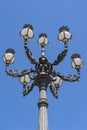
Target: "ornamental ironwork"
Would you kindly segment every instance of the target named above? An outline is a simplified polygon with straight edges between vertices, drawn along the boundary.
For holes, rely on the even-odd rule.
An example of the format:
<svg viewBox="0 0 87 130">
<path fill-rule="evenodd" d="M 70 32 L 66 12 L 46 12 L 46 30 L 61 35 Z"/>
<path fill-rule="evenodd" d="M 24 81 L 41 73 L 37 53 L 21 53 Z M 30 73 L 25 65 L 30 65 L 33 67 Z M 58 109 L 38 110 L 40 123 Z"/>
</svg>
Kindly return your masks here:
<svg viewBox="0 0 87 130">
<path fill-rule="evenodd" d="M 55 66 L 61 63 L 64 59 L 67 54 L 68 50 L 68 42 L 71 40 L 72 36 L 68 27 L 66 26 L 64 26 L 60 27 L 59 31 L 58 40 L 62 42 L 64 45 L 64 50 L 59 54 L 58 55 L 55 61 L 51 63 L 51 61 L 50 63 L 45 55 L 45 47 L 48 43 L 47 34 L 43 33 L 42 32 L 39 36 L 38 42 L 41 47 L 41 55 L 38 61 L 33 57 L 32 53 L 29 48 L 28 45 L 28 40 L 30 40 L 34 37 L 33 26 L 29 24 L 25 24 L 23 27 L 23 28 L 20 33 L 21 36 L 24 40 L 24 49 L 27 57 L 31 63 L 35 65 L 35 68 L 33 69 L 28 70 L 24 70 L 21 72 L 18 70 L 9 70 L 9 65 L 14 63 L 15 58 L 14 56 L 15 52 L 12 48 L 8 48 L 5 53 L 3 57 L 3 60 L 5 64 L 5 71 L 7 74 L 8 75 L 14 77 L 18 77 L 20 82 L 23 84 L 23 94 L 24 96 L 28 94 L 34 87 L 34 86 L 38 86 L 40 90 L 42 86 L 42 84 L 46 87 L 43 89 L 47 89 L 49 87 L 54 97 L 58 98 L 58 92 L 59 88 L 62 84 L 63 79 L 65 81 L 71 82 L 78 81 L 80 77 L 80 70 L 83 65 L 83 62 L 81 58 L 80 54 L 76 53 L 71 56 L 72 62 L 72 67 L 77 70 L 77 75 L 68 74 L 64 76 L 60 72 L 56 72 L 53 68 Z M 33 73 L 33 77 L 32 75 Z"/>
</svg>

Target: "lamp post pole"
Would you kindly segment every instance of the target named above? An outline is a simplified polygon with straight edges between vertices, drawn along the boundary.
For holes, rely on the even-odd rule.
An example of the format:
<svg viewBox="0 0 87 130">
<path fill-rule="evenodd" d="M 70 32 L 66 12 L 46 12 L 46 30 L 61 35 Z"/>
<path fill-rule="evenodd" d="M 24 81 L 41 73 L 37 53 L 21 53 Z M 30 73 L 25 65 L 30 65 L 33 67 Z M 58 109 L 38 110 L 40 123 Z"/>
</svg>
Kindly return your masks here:
<svg viewBox="0 0 87 130">
<path fill-rule="evenodd" d="M 46 34 L 44 33 L 42 33 L 39 35 L 38 42 L 41 47 L 41 55 L 39 59 L 37 60 L 35 60 L 28 46 L 28 40 L 31 40 L 34 36 L 33 29 L 32 25 L 26 23 L 20 33 L 21 36 L 24 40 L 24 47 L 27 57 L 31 63 L 35 65 L 34 69 L 30 69 L 30 70 L 25 69 L 21 72 L 18 70 L 9 70 L 9 65 L 14 63 L 15 58 L 14 56 L 15 52 L 12 48 L 8 48 L 3 56 L 3 60 L 5 64 L 5 72 L 10 76 L 19 78 L 19 80 L 23 85 L 23 96 L 25 96 L 27 95 L 33 90 L 34 86 L 38 86 L 40 94 L 39 100 L 38 103 L 38 125 L 38 130 L 48 130 L 48 113 L 47 115 L 48 102 L 46 96 L 47 89 L 49 88 L 52 94 L 55 98 L 58 98 L 58 91 L 63 81 L 72 82 L 78 81 L 80 77 L 80 69 L 81 69 L 83 65 L 83 61 L 78 53 L 73 54 L 71 57 L 72 63 L 72 67 L 77 70 L 77 74 L 73 75 L 71 74 L 63 75 L 59 72 L 55 72 L 57 71 L 53 70 L 53 67 L 61 63 L 64 59 L 67 54 L 68 50 L 68 42 L 71 40 L 72 36 L 67 26 L 62 26 L 59 30 L 58 40 L 64 44 L 64 50 L 59 54 L 54 62 L 50 63 L 45 55 L 45 47 L 48 43 L 48 39 Z M 33 77 L 32 75 L 33 73 Z"/>
<path fill-rule="evenodd" d="M 40 90 L 40 97 L 38 103 L 38 111 L 39 109 L 38 118 L 38 130 L 48 130 L 48 116 L 47 112 L 48 102 L 46 98 L 46 92 L 45 88 L 46 90 L 45 86 L 42 85 L 42 88 Z"/>
</svg>

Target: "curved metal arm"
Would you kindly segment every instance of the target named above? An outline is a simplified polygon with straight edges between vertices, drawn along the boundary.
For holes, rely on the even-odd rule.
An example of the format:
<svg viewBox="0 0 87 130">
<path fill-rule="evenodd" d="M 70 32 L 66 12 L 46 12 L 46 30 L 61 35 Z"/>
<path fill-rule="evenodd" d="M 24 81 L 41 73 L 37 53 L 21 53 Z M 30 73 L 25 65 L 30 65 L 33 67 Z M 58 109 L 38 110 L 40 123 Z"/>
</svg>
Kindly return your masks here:
<svg viewBox="0 0 87 130">
<path fill-rule="evenodd" d="M 64 51 L 63 51 L 58 55 L 56 60 L 51 64 L 53 65 L 57 65 L 61 62 L 62 62 L 66 55 L 68 51 L 68 47 L 67 43 L 65 44 L 64 45 Z"/>
<path fill-rule="evenodd" d="M 35 85 L 35 83 L 32 83 L 31 86 L 29 84 L 26 89 L 24 85 L 23 89 L 23 96 L 25 96 L 30 93 L 33 89 Z"/>
<path fill-rule="evenodd" d="M 14 77 L 19 77 L 23 75 L 24 74 L 20 74 L 22 73 L 17 70 L 10 70 L 8 69 L 8 65 L 6 63 L 5 69 L 5 73 L 6 71 L 7 75 Z"/>
<path fill-rule="evenodd" d="M 28 70 L 25 71 L 25 70 L 21 72 L 18 70 L 9 70 L 8 66 L 10 66 L 6 64 L 5 69 L 5 73 L 6 71 L 7 75 L 14 77 L 19 77 L 23 76 L 27 74 L 34 73 L 36 73 L 36 71 L 32 69 Z M 33 80 L 35 78 L 29 77 Z"/>
<path fill-rule="evenodd" d="M 79 81 L 80 75 L 80 69 L 77 69 L 77 75 L 67 74 L 65 77 L 64 75 L 62 79 L 66 81 L 71 82 Z"/>
<path fill-rule="evenodd" d="M 24 43 L 24 47 L 26 54 L 28 58 L 31 62 L 32 64 L 36 64 L 36 60 L 33 58 L 32 53 L 28 47 L 27 43 Z"/>
<path fill-rule="evenodd" d="M 50 90 L 55 98 L 58 98 L 58 87 L 56 87 L 51 84 L 50 87 L 49 85 Z"/>
<path fill-rule="evenodd" d="M 59 72 L 53 71 L 50 73 L 54 76 L 57 76 L 61 78 L 61 79 L 65 81 L 72 82 L 79 81 L 80 75 L 80 69 L 77 69 L 77 75 L 68 74 L 65 76 L 60 74 Z"/>
</svg>

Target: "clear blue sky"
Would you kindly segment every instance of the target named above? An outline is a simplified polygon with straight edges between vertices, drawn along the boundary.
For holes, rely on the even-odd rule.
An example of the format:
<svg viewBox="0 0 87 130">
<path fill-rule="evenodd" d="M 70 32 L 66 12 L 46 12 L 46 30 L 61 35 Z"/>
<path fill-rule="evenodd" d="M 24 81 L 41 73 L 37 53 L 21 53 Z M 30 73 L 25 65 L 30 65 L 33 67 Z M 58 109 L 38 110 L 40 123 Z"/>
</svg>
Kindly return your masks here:
<svg viewBox="0 0 87 130">
<path fill-rule="evenodd" d="M 9 68 L 14 69 L 18 69 L 22 70 L 32 68 L 25 54 L 23 46 L 23 40 L 19 37 L 19 32 L 25 23 L 29 23 L 33 25 L 35 37 L 30 41 L 29 46 L 32 51 L 35 58 L 38 59 L 40 52 L 40 48 L 37 43 L 38 36 L 42 31 L 48 34 L 49 44 L 46 48 L 46 54 L 49 60 L 52 61 L 56 58 L 57 54 L 63 50 L 63 45 L 57 40 L 58 28 L 63 25 L 68 25 L 73 36 L 72 40 L 69 44 L 69 51 L 67 56 L 64 60 L 59 66 L 55 67 L 55 69 L 63 74 L 72 73 L 72 74 L 77 73 L 71 67 L 71 60 L 70 58 L 72 54 L 76 52 L 81 54 L 85 64 L 81 72 L 81 78 L 79 82 L 69 83 L 64 81 L 59 93 L 59 98 L 57 101 L 48 90 L 47 95 L 49 103 L 48 113 L 49 117 L 49 130 L 87 130 L 87 60 L 86 62 L 87 56 L 87 1 L 85 0 L 42 0 L 44 1 L 38 0 L 2 0 L 0 3 L 0 61 L 0 117 L 0 130 L 37 130 L 38 118 L 38 112 L 37 103 L 39 96 L 39 92 L 37 86 L 28 96 L 24 97 L 22 95 L 22 86 L 18 80 L 14 78 L 6 76 L 4 69 L 4 64 L 2 61 L 2 57 L 4 53 L 7 48 L 12 48 L 16 50 L 15 58 L 16 56 L 15 63 Z"/>
</svg>

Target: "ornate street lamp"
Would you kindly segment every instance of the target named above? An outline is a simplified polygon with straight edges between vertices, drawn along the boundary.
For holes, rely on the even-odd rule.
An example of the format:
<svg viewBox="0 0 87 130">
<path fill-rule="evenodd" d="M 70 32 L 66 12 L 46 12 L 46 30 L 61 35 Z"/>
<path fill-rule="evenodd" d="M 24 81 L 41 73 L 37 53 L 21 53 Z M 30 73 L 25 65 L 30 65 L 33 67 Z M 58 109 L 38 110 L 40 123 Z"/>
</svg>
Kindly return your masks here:
<svg viewBox="0 0 87 130">
<path fill-rule="evenodd" d="M 24 96 L 28 94 L 35 87 L 33 86 L 38 86 L 40 93 L 40 97 L 38 102 L 39 116 L 38 126 L 38 130 L 48 130 L 48 117 L 47 113 L 48 103 L 46 96 L 47 87 L 48 88 L 50 88 L 50 90 L 55 98 L 58 98 L 58 91 L 60 86 L 61 86 L 63 81 L 74 82 L 74 81 L 78 81 L 80 77 L 80 69 L 82 68 L 83 64 L 83 62 L 79 54 L 76 54 L 76 53 L 71 56 L 72 62 L 71 66 L 77 71 L 77 75 L 68 74 L 66 75 L 65 76 L 60 73 L 53 70 L 53 66 L 55 66 L 62 62 L 66 55 L 68 51 L 68 42 L 71 40 L 72 36 L 67 26 L 62 26 L 59 30 L 58 40 L 62 42 L 64 45 L 64 50 L 58 55 L 56 60 L 53 63 L 49 62 L 45 55 L 45 51 L 44 47 L 48 44 L 48 41 L 47 34 L 43 33 L 40 34 L 38 39 L 37 41 L 38 43 L 41 47 L 41 55 L 39 59 L 39 60 L 36 61 L 33 56 L 32 53 L 28 47 L 28 41 L 32 39 L 34 36 L 33 28 L 32 25 L 26 23 L 20 33 L 21 36 L 24 40 L 24 46 L 25 52 L 28 58 L 31 62 L 31 63 L 35 65 L 35 68 L 33 69 L 28 70 L 24 70 L 21 72 L 18 70 L 9 70 L 9 65 L 13 63 L 14 63 L 15 57 L 14 58 L 15 51 L 12 49 L 11 48 L 7 49 L 3 57 L 3 60 L 5 64 L 5 72 L 9 75 L 13 77 L 18 77 L 20 82 L 23 84 L 23 94 Z M 33 77 L 32 75 L 33 72 Z"/>
</svg>

